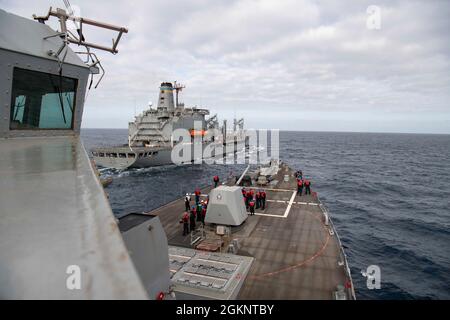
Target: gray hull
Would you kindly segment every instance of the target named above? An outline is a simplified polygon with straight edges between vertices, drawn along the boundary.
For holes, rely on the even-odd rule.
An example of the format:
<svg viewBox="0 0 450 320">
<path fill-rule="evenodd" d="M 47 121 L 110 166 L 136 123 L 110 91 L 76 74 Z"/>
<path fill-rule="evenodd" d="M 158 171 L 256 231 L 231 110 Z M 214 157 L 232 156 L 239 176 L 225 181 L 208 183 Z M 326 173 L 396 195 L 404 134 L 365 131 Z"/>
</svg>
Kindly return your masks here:
<svg viewBox="0 0 450 320">
<path fill-rule="evenodd" d="M 108 148 L 101 148 L 93 149 L 92 152 L 95 162 L 98 166 L 108 168 L 122 169 L 131 168 L 143 168 L 173 164 L 172 155 L 172 148 L 143 147 L 139 148 L 119 147 L 112 147 Z M 246 144 L 242 141 L 228 143 L 227 145 L 209 143 L 205 143 L 200 146 L 191 146 L 190 157 L 178 164 L 187 164 L 194 163 L 203 159 L 194 159 L 194 147 L 201 148 L 203 155 L 206 148 L 213 151 L 210 156 L 206 156 L 203 160 L 208 159 L 220 157 L 230 153 L 235 153 L 245 148 Z"/>
</svg>

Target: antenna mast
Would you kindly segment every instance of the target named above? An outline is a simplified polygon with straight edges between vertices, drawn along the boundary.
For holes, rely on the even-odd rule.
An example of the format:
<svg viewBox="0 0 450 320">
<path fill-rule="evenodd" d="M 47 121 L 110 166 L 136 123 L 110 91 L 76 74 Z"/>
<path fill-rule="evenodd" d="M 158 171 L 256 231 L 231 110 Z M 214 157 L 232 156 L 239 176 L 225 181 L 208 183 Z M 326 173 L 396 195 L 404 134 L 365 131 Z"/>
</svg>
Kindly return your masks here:
<svg viewBox="0 0 450 320">
<path fill-rule="evenodd" d="M 175 105 L 177 109 L 179 106 L 178 99 L 179 91 L 183 91 L 181 90 L 186 87 L 184 86 L 186 85 L 178 84 L 177 81 L 174 81 L 174 88 L 176 92 L 176 100 Z"/>
<path fill-rule="evenodd" d="M 44 24 L 50 17 L 54 17 L 58 18 L 60 25 L 60 33 L 43 38 L 45 39 L 58 36 L 63 40 L 61 47 L 55 52 L 49 50 L 48 55 L 57 58 L 61 69 L 64 62 L 69 44 L 76 44 L 85 47 L 86 52 L 74 52 L 80 55 L 85 55 L 87 59 L 85 62 L 91 69 L 91 83 L 88 85 L 90 90 L 93 80 L 93 75 L 99 73 L 99 68 L 102 72 L 102 73 L 94 88 L 97 88 L 105 73 L 100 61 L 96 54 L 90 51 L 91 48 L 107 51 L 114 54 L 118 53 L 117 47 L 123 33 L 128 33 L 128 28 L 117 26 L 81 17 L 77 17 L 73 15 L 73 10 L 70 4 L 69 0 L 64 0 L 64 3 L 68 11 L 58 8 L 54 11 L 51 6 L 46 16 L 38 16 L 33 13 L 33 18 L 39 22 Z M 83 25 L 88 25 L 118 32 L 116 38 L 112 40 L 112 46 L 108 46 L 87 42 L 83 33 Z M 76 28 L 76 34 L 67 28 L 67 21 L 72 20 Z M 62 52 L 66 49 L 65 53 Z"/>
<path fill-rule="evenodd" d="M 90 19 L 80 17 L 76 17 L 68 13 L 63 9 L 57 8 L 59 9 L 54 10 L 50 7 L 48 14 L 45 16 L 37 16 L 33 14 L 33 18 L 41 23 L 43 23 L 48 20 L 52 16 L 58 18 L 61 26 L 61 35 L 67 36 L 65 40 L 68 42 L 91 48 L 108 51 L 114 54 L 118 53 L 117 47 L 123 33 L 129 33 L 127 28 L 100 22 Z M 112 39 L 112 46 L 110 47 L 93 43 L 86 42 L 83 33 L 83 25 L 89 25 L 97 27 L 119 32 L 115 39 Z M 66 24 L 68 20 L 74 21 L 77 27 L 77 35 L 69 31 Z"/>
</svg>

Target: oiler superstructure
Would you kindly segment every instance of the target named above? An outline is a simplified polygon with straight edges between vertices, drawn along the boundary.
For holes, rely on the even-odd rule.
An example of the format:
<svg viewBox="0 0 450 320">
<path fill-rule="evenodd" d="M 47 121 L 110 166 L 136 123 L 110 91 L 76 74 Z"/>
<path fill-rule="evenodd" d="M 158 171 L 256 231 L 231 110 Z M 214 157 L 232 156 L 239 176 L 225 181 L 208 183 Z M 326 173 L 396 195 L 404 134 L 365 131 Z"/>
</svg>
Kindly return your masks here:
<svg viewBox="0 0 450 320">
<path fill-rule="evenodd" d="M 92 150 L 93 158 L 98 166 L 120 169 L 131 167 L 149 167 L 175 163 L 180 164 L 186 164 L 205 159 L 217 157 L 232 152 L 237 152 L 245 147 L 244 119 L 234 120 L 233 130 L 228 130 L 226 120 L 220 127 L 217 115 L 209 117 L 210 113 L 208 109 L 195 107 L 185 107 L 184 103 L 179 103 L 179 92 L 186 87 L 174 82 L 162 82 L 159 88 L 159 95 L 157 107 L 153 109 L 151 105 L 128 124 L 128 145 L 122 146 L 96 148 Z M 181 154 L 179 163 L 173 159 L 174 151 Z M 182 134 L 184 130 L 187 135 L 183 139 L 176 134 L 177 130 Z M 176 149 L 178 144 L 180 152 Z"/>
</svg>

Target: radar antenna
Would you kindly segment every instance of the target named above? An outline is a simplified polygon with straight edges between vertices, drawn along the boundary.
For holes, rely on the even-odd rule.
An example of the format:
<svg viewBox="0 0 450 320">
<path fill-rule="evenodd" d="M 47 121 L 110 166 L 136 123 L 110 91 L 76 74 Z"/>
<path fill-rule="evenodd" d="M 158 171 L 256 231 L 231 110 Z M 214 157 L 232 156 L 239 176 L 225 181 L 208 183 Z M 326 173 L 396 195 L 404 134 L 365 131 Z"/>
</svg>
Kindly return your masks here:
<svg viewBox="0 0 450 320">
<path fill-rule="evenodd" d="M 185 87 L 186 86 L 178 83 L 176 82 L 178 81 L 174 81 L 174 88 L 176 92 L 176 100 L 175 105 L 177 109 L 179 106 L 178 98 L 180 90 L 181 92 Z"/>
<path fill-rule="evenodd" d="M 102 74 L 94 88 L 96 88 L 104 76 L 105 72 L 97 56 L 89 50 L 92 49 L 97 49 L 110 52 L 114 54 L 118 53 L 117 47 L 123 33 L 128 33 L 128 28 L 117 26 L 100 22 L 90 19 L 74 16 L 72 8 L 68 0 L 64 0 L 64 3 L 68 11 L 60 8 L 53 10 L 51 6 L 46 16 L 38 16 L 33 13 L 33 18 L 41 23 L 45 24 L 45 21 L 48 21 L 50 17 L 54 17 L 58 18 L 60 25 L 60 31 L 56 34 L 43 39 L 59 36 L 63 39 L 63 43 L 57 52 L 49 51 L 48 55 L 57 58 L 60 66 L 60 72 L 66 56 L 69 43 L 70 44 L 75 44 L 86 47 L 86 52 L 77 52 L 75 53 L 87 56 L 85 63 L 90 66 L 92 75 L 89 87 L 90 90 L 93 80 L 93 73 L 98 74 L 100 69 Z M 112 39 L 112 45 L 108 46 L 87 42 L 83 33 L 83 25 L 88 25 L 118 32 L 117 36 Z M 72 20 L 75 25 L 77 34 L 75 34 L 67 28 L 67 21 Z M 61 54 L 65 50 L 64 55 Z"/>
<path fill-rule="evenodd" d="M 238 120 L 235 117 L 233 125 L 233 131 L 237 132 L 237 128 L 239 128 L 239 130 L 243 130 L 244 126 L 244 118 L 242 118 Z"/>
</svg>

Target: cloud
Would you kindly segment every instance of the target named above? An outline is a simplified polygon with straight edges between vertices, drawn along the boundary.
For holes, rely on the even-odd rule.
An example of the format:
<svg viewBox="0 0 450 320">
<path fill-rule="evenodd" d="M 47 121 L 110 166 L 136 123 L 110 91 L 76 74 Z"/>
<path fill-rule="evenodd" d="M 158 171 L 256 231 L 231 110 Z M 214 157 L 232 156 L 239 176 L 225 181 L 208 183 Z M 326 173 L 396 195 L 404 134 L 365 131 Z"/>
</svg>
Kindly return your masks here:
<svg viewBox="0 0 450 320">
<path fill-rule="evenodd" d="M 448 37 L 450 6 L 446 1 L 361 1 L 348 2 L 303 0 L 272 1 L 268 0 L 217 1 L 189 0 L 180 2 L 156 1 L 112 1 L 107 4 L 96 1 L 71 1 L 73 5 L 79 5 L 83 16 L 129 27 L 129 32 L 120 43 L 118 55 L 99 53 L 107 72 L 100 88 L 89 93 L 84 120 L 85 127 L 125 127 L 134 115 L 135 104 L 138 111 L 146 107 L 149 101 L 156 101 L 159 82 L 177 80 L 187 85 L 183 95 L 187 105 L 205 105 L 223 117 L 244 116 L 249 126 L 316 130 L 342 130 L 342 126 L 335 124 L 345 118 L 348 131 L 361 129 L 362 118 L 368 132 L 386 130 L 385 122 L 390 122 L 389 131 L 409 131 L 450 132 L 450 54 Z M 62 7 L 60 1 L 42 1 L 0 0 L 1 7 L 11 12 L 30 17 L 32 13 L 44 13 L 50 5 Z M 381 8 L 381 30 L 370 30 L 366 27 L 367 7 L 374 4 Z M 88 41 L 108 42 L 108 37 L 93 30 Z"/>
</svg>

